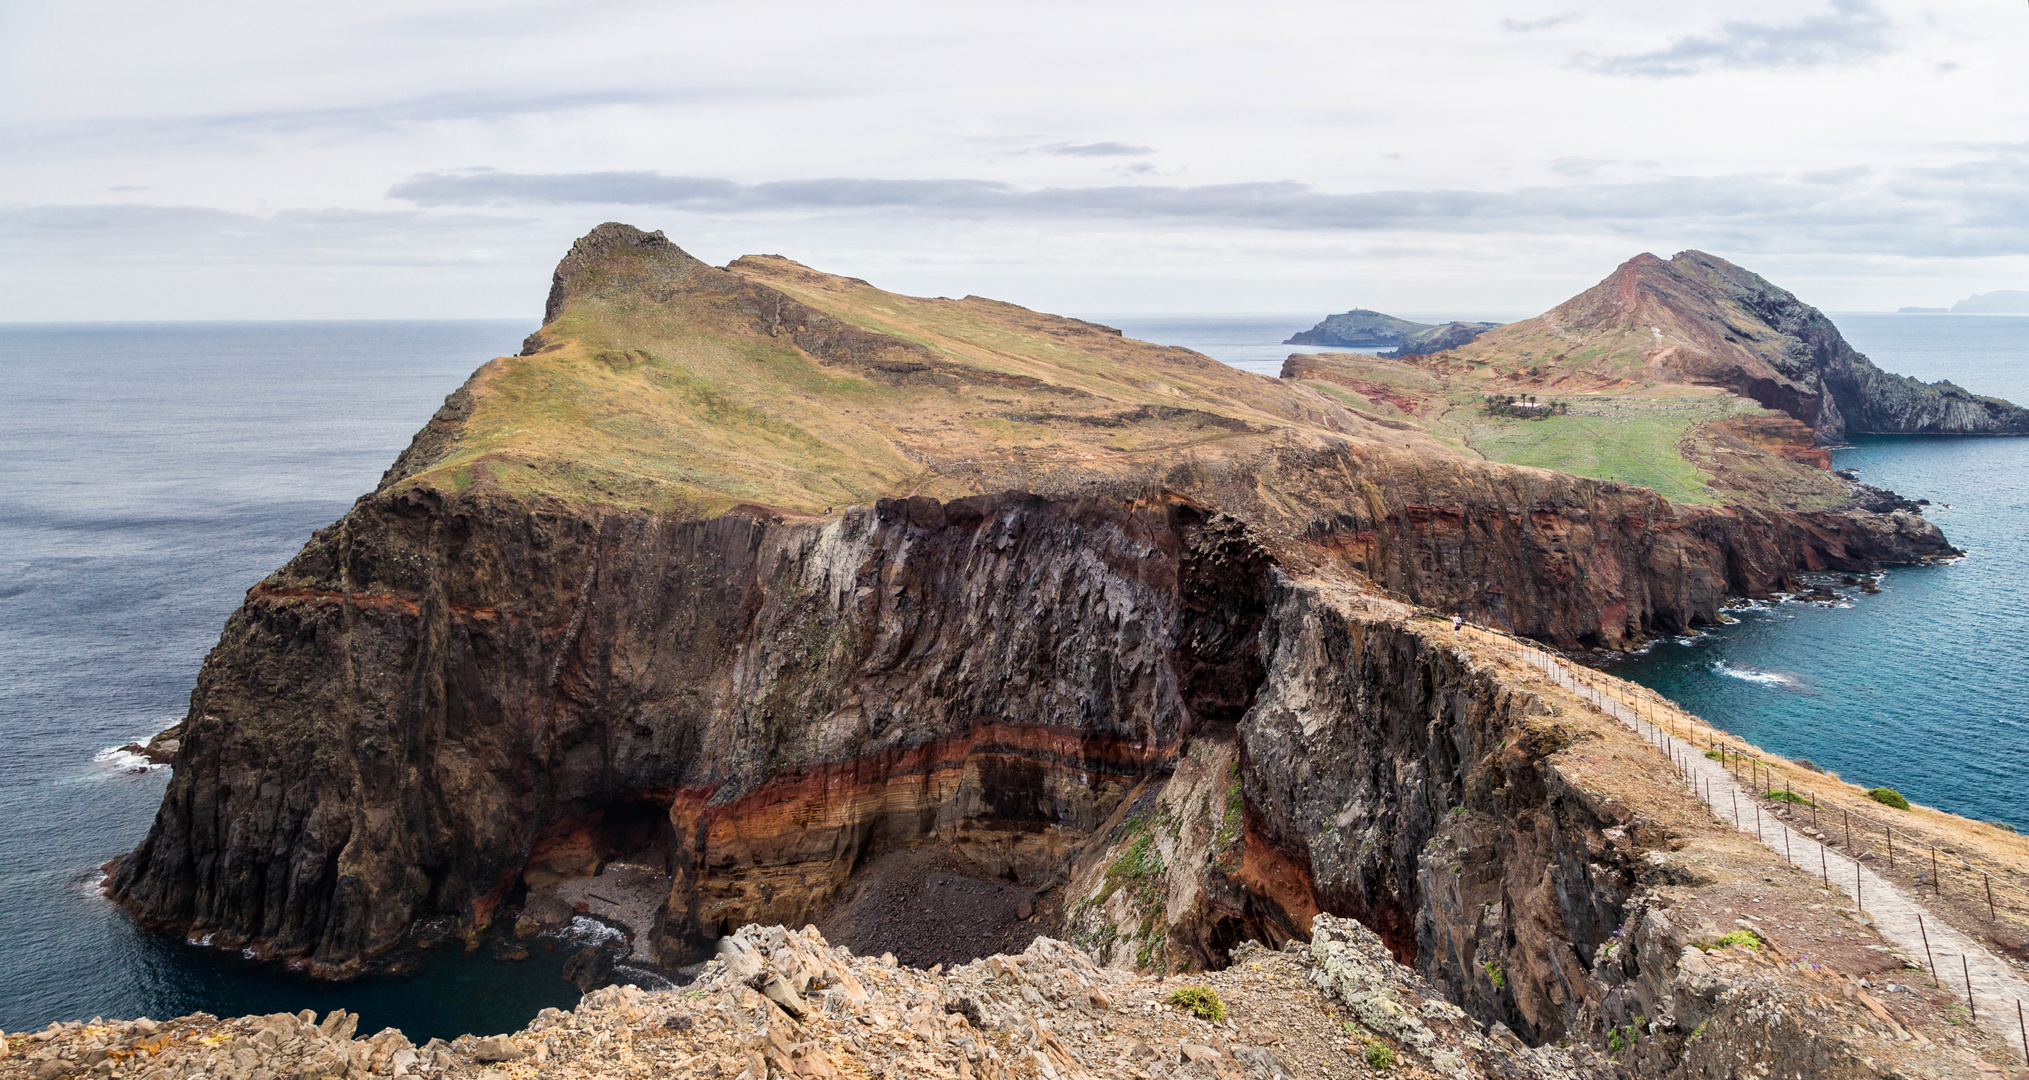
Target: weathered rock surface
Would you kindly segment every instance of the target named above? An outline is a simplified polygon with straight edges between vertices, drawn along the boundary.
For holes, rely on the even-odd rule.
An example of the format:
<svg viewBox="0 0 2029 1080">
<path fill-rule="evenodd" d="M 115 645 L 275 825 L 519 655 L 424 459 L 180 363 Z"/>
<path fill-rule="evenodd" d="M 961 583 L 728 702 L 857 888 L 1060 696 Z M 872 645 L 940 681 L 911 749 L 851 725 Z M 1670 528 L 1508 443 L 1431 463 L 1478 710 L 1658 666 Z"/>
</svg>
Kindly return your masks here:
<svg viewBox="0 0 2029 1080">
<path fill-rule="evenodd" d="M 1282 343 L 1297 345 L 1318 345 L 1354 348 L 1380 347 L 1400 344 L 1407 334 L 1435 329 L 1433 325 L 1406 320 L 1365 309 L 1354 309 L 1347 312 L 1330 315 L 1308 330 L 1297 333 Z"/>
<path fill-rule="evenodd" d="M 1975 395 L 1947 381 L 1930 383 L 1884 372 L 1850 346 L 1824 314 L 1754 273 L 1703 252 L 1685 250 L 1666 262 L 1648 253 L 1628 261 L 1598 285 L 1540 317 L 1508 326 L 1472 344 L 1465 355 L 1539 355 L 1552 365 L 1575 364 L 1599 374 L 1625 379 L 1630 369 L 1671 381 L 1722 386 L 1809 425 L 1827 445 L 1861 434 L 2029 434 L 2029 411 L 1998 399 Z"/>
<path fill-rule="evenodd" d="M 1401 336 L 1398 346 L 1388 355 L 1398 358 L 1439 353 L 1466 345 L 1481 335 L 1502 325 L 1498 323 L 1454 321 L 1446 324 L 1408 331 Z"/>
<path fill-rule="evenodd" d="M 1412 605 L 1457 609 L 1557 642 L 1613 645 L 1715 618 L 1728 597 L 1786 587 L 1797 569 L 1865 570 L 1952 553 L 1917 514 L 1679 506 L 1642 489 L 1475 459 L 1324 393 L 988 300 L 914 301 L 767 256 L 709 268 L 655 235 L 609 224 L 580 242 L 557 270 L 546 327 L 452 396 L 374 491 L 249 594 L 201 671 L 162 808 L 144 844 L 110 867 L 109 891 L 146 921 L 330 977 L 364 972 L 424 915 L 453 913 L 475 935 L 508 907 L 625 857 L 666 888 L 647 945 L 671 968 L 721 949 L 725 1034 L 792 1073 L 819 1059 L 801 1034 L 768 1054 L 776 1015 L 822 1024 L 838 954 L 773 960 L 793 943 L 722 937 L 745 925 L 818 923 L 853 904 L 855 875 L 889 857 L 941 860 L 1016 887 L 1029 919 L 1077 937 L 1110 966 L 1175 971 L 1228 964 L 1244 941 L 1305 941 L 1321 914 L 1359 918 L 1478 1022 L 1499 1021 L 1530 1041 L 1601 1039 L 1609 991 L 1592 976 L 1634 896 L 1639 867 L 1604 838 L 1630 823 L 1572 777 L 1539 698 L 1452 647 Z M 1196 1038 L 1198 1070 L 1227 1059 L 1274 1076 L 1268 1057 Z M 1435 879 L 1430 858 L 1454 844 L 1472 875 Z M 1484 961 L 1509 972 L 1493 990 L 1469 980 Z M 1039 1028 L 1026 1049 L 1060 1071 Z M 948 1043 L 953 1006 L 925 1021 Z"/>
<path fill-rule="evenodd" d="M 1969 1076 L 1991 1067 L 1926 1023 L 1907 1028 L 1864 990 L 1842 1002 L 1805 992 L 1809 979 L 1758 963 L 1744 950 L 1662 950 L 1681 936 L 1657 908 L 1643 907 L 1604 965 L 1644 977 L 1615 976 L 1630 1006 L 1651 1011 L 1620 1021 L 1618 1046 L 1526 1047 L 1501 1025 L 1480 1025 L 1440 996 L 1358 923 L 1319 915 L 1314 940 L 1277 950 L 1243 942 L 1227 970 L 1168 980 L 1097 966 L 1081 949 L 1043 937 L 1021 952 L 929 972 L 833 946 L 813 929 L 744 926 L 688 987 L 658 993 L 614 986 L 589 994 L 570 1012 L 547 1008 L 520 1032 L 414 1045 L 396 1029 L 354 1039 L 356 1017 L 335 1011 L 320 1025 L 310 1013 L 220 1020 L 202 1013 L 169 1021 L 73 1023 L 0 1039 L 0 1078 L 349 1078 L 417 1076 L 486 1080 L 526 1075 L 582 1080 L 619 1075 L 667 1076 L 681 1080 L 875 1076 L 1001 1080 L 1287 1080 L 1385 1075 L 1450 1080 L 1582 1080 L 1647 1076 L 1807 1075 L 1816 1077 Z M 1821 1037 L 1854 1013 L 1900 1033 L 1899 1042 L 1856 1053 L 1848 1036 Z M 1225 1016 L 1209 1021 L 1174 1002 L 1185 987 L 1214 994 Z"/>
</svg>

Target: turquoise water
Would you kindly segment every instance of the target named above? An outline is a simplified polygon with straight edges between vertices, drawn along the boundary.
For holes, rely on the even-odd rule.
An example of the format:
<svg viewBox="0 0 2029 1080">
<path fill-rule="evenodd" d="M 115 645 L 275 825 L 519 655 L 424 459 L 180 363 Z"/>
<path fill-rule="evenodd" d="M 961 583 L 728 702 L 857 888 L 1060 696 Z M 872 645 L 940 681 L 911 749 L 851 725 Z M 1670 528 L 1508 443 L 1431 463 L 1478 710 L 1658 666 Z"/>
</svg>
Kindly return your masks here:
<svg viewBox="0 0 2029 1080">
<path fill-rule="evenodd" d="M 1780 755 L 1807 758 L 1853 782 L 1894 787 L 1915 801 L 2029 831 L 2029 576 L 2029 438 L 1866 437 L 1833 455 L 1836 467 L 1856 469 L 1864 481 L 1934 503 L 1925 512 L 1968 557 L 1948 565 L 1890 570 L 1878 596 L 1834 584 L 1848 599 L 1839 605 L 1775 604 L 1737 613 L 1740 622 L 1664 644 L 1608 669 L 1659 690 L 1697 714 Z M 1973 391 L 2029 403 L 2029 317 L 1834 315 L 1849 341 L 1886 369 L 1929 379 L 1948 378 Z"/>
<path fill-rule="evenodd" d="M 561 948 L 515 964 L 446 949 L 429 953 L 421 974 L 334 986 L 309 983 L 140 930 L 96 894 L 97 866 L 144 836 L 167 779 L 162 771 L 134 772 L 108 751 L 179 718 L 200 662 L 243 593 L 370 487 L 436 405 L 484 359 L 516 350 L 526 322 L 0 325 L 0 853 L 0 1028 L 15 1031 L 66 1018 L 347 1009 L 362 1013 L 364 1030 L 397 1025 L 417 1038 L 518 1029 L 544 1005 L 570 1006 L 578 993 L 559 978 Z M 1623 670 L 1768 747 L 1963 813 L 2029 826 L 2022 737 L 2029 669 L 2017 656 L 2029 636 L 2029 570 L 2022 540 L 2029 521 L 2029 439 L 1872 440 L 1838 456 L 1873 482 L 1944 504 L 1931 515 L 1970 556 L 1951 566 L 1890 572 L 1880 596 L 1856 596 L 1846 608 L 1777 605 L 1685 645 L 1664 643 Z M 1886 367 L 2029 402 L 2029 317 L 1836 316 L 1842 328 Z M 1240 367 L 1273 374 L 1291 348 L 1277 343 L 1319 316 L 1093 316 L 1138 337 L 1195 348 Z"/>
<path fill-rule="evenodd" d="M 2029 438 L 1883 438 L 1868 438 L 1834 454 L 1836 467 L 1857 469 L 1865 481 L 1934 503 L 1926 512 L 1968 556 L 1950 565 L 1893 570 L 1872 597 L 1832 581 L 1849 599 L 1840 605 L 1774 604 L 1736 613 L 1740 621 L 1609 666 L 1613 672 L 1661 690 L 1694 712 L 1779 754 L 1810 759 L 1850 780 L 1895 787 L 1916 801 L 2029 830 L 2029 545 Z M 1887 370 L 1930 380 L 1949 379 L 1970 390 L 2029 404 L 2029 316 L 1833 315 L 1848 340 Z M 1293 347 L 1274 344 L 1315 319 L 1307 316 L 1202 317 L 1094 315 L 1134 336 L 1197 349 L 1243 369 L 1274 376 Z"/>
<path fill-rule="evenodd" d="M 0 325 L 0 853 L 0 1029 L 16 1031 L 93 1015 L 170 1017 L 200 1010 L 222 1015 L 344 1007 L 362 1014 L 362 1030 L 399 1025 L 417 1039 L 516 1029 L 543 1006 L 571 1006 L 579 994 L 559 976 L 565 950 L 539 948 L 519 965 L 453 949 L 430 952 L 418 977 L 318 985 L 140 929 L 96 893 L 97 865 L 140 841 L 162 796 L 166 771 L 136 772 L 109 749 L 156 732 L 182 715 L 200 662 L 244 592 L 369 489 L 439 401 L 487 357 L 517 350 L 525 323 L 372 323 Z"/>
</svg>

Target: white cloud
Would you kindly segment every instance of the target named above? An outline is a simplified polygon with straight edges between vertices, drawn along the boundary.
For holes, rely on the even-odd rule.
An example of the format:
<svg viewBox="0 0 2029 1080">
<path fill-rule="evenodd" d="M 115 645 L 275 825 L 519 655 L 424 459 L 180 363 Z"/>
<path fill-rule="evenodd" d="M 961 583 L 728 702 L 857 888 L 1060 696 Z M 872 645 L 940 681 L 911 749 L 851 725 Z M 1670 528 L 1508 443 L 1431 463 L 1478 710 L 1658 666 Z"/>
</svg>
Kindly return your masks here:
<svg viewBox="0 0 2029 1080">
<path fill-rule="evenodd" d="M 366 0 L 312 7 L 220 0 L 175 9 L 127 0 L 20 0 L 0 7 L 0 318 L 245 313 L 282 295 L 291 313 L 513 314 L 527 309 L 568 239 L 609 216 L 657 227 L 714 260 L 765 249 L 923 293 L 1000 292 L 1021 303 L 1087 309 L 1304 306 L 1363 282 L 1412 309 L 1546 307 L 1640 248 L 1700 247 L 1798 273 L 1827 307 L 1886 295 L 1899 272 L 1914 295 L 1958 274 L 2029 274 L 2029 227 L 2018 209 L 2024 149 L 1981 144 L 2017 127 L 2029 77 L 2011 50 L 2022 12 L 1982 7 L 1929 10 L 1910 0 L 1721 0 L 1691 8 L 1582 2 L 1528 10 L 1469 0 L 1438 13 L 1413 5 L 1148 3 L 964 6 L 883 0 L 845 7 L 808 0 L 757 0 L 743 5 Z"/>
<path fill-rule="evenodd" d="M 1651 77 L 1681 77 L 1716 68 L 1808 69 L 1827 65 L 1852 63 L 1885 55 L 1895 48 L 1891 21 L 1875 0 L 1831 0 L 1831 10 L 1782 23 L 1747 20 L 1725 21 L 1713 32 L 1676 38 L 1665 48 L 1644 52 L 1602 56 L 1582 55 L 1579 63 L 1605 73 Z"/>
</svg>

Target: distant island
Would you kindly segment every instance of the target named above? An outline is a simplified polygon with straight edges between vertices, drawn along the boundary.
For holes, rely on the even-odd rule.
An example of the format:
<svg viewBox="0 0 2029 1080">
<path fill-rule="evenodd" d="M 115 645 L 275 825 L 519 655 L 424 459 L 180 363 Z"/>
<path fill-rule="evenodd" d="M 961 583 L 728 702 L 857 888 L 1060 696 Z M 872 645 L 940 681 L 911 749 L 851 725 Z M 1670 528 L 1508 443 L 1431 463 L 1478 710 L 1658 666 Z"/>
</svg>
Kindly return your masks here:
<svg viewBox="0 0 2029 1080">
<path fill-rule="evenodd" d="M 1503 325 L 1499 323 L 1454 321 L 1446 324 L 1424 324 L 1365 309 L 1355 309 L 1328 316 L 1309 330 L 1298 332 L 1282 344 L 1360 348 L 1397 347 L 1390 355 L 1397 358 L 1438 353 L 1467 344 L 1483 333 Z"/>
<path fill-rule="evenodd" d="M 1955 304 L 1950 310 L 1954 313 L 2006 313 L 2029 314 L 2029 291 L 2017 290 L 2000 290 L 1972 296 Z"/>
</svg>

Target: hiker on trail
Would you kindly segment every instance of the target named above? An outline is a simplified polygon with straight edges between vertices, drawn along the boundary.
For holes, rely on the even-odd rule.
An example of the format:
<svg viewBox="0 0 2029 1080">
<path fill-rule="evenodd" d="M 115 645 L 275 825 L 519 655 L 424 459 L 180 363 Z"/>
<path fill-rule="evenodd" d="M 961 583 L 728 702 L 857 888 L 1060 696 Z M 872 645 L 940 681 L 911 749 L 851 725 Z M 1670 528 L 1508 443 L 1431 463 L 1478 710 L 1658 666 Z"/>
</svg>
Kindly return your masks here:
<svg viewBox="0 0 2029 1080">
<path fill-rule="evenodd" d="M 1455 632 L 1459 631 L 1462 627 L 1462 615 L 1455 614 L 1453 617 L 1453 628 Z"/>
</svg>

